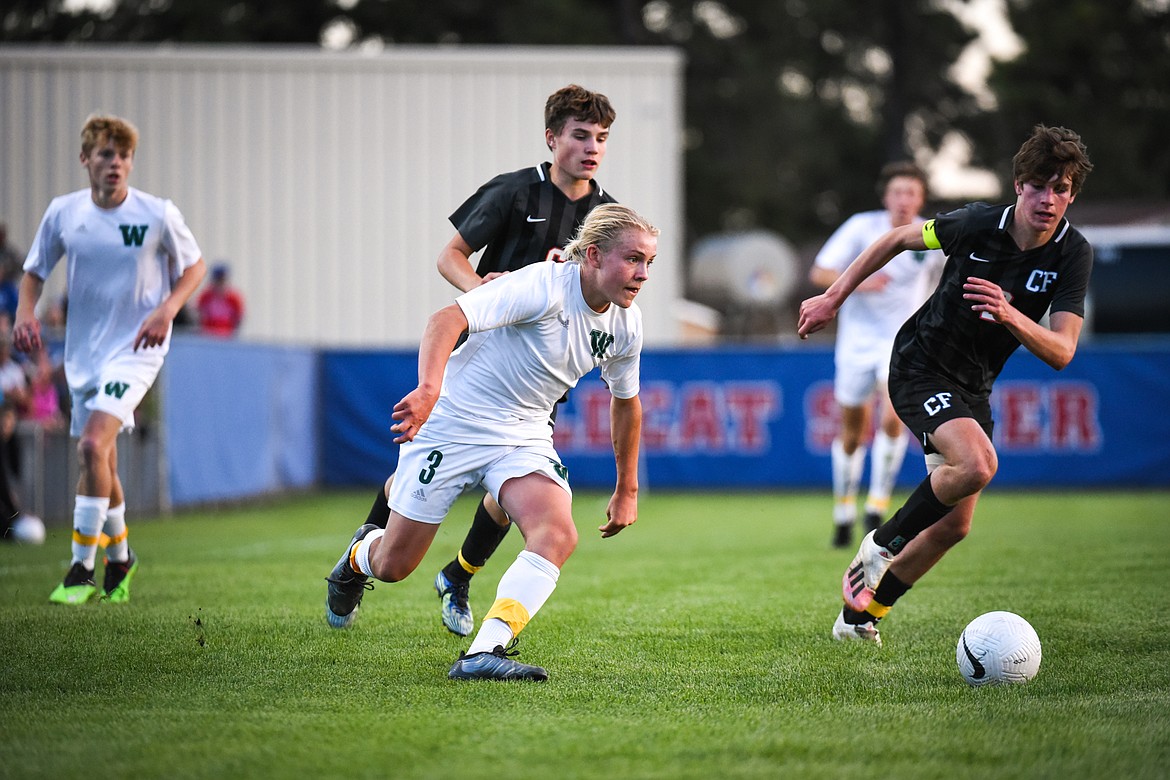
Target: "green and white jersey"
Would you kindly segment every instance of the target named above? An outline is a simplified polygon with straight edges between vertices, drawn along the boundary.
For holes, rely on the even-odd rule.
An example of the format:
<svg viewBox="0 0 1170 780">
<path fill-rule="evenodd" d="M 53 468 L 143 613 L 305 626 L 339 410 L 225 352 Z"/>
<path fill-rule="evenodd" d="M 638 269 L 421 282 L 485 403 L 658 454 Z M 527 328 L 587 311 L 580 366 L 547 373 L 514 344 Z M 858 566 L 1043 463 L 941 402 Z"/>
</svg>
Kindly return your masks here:
<svg viewBox="0 0 1170 780">
<path fill-rule="evenodd" d="M 554 404 L 585 375 L 598 366 L 611 393 L 618 398 L 632 398 L 639 393 L 640 354 L 643 340 L 642 319 L 636 304 L 627 309 L 611 304 L 603 314 L 591 310 L 581 292 L 581 269 L 578 263 L 538 263 L 519 269 L 472 290 L 455 299 L 469 321 L 469 339 L 453 353 L 447 366 L 439 401 L 422 430 L 430 437 L 458 443 L 518 444 L 552 440 L 550 414 Z"/>
<path fill-rule="evenodd" d="M 201 251 L 177 207 L 171 201 L 131 188 L 125 201 L 113 209 L 102 209 L 93 202 L 89 188 L 54 198 L 46 211 L 23 268 L 45 280 L 62 257 L 67 257 L 68 311 L 65 352 L 66 374 L 71 388 L 84 388 L 95 382 L 102 367 L 118 355 L 132 353 L 135 337 L 148 315 L 170 294 L 174 280 L 201 258 Z M 150 352 L 166 355 L 170 341 L 169 333 L 166 341 Z"/>
</svg>

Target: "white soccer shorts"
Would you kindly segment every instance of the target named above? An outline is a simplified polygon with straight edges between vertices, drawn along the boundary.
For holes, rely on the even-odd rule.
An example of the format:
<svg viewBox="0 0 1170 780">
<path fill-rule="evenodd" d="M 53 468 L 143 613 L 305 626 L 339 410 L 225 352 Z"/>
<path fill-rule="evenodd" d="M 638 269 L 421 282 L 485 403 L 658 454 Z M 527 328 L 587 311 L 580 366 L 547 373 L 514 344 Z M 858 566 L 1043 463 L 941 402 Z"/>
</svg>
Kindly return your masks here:
<svg viewBox="0 0 1170 780">
<path fill-rule="evenodd" d="M 858 407 L 866 405 L 875 391 L 886 387 L 889 373 L 889 354 L 882 358 L 869 357 L 863 360 L 853 356 L 848 359 L 835 359 L 834 394 L 836 402 L 843 407 Z"/>
<path fill-rule="evenodd" d="M 71 387 L 72 410 L 70 432 L 73 437 L 80 436 L 92 412 L 99 411 L 112 415 L 122 422 L 122 431 L 134 429 L 134 412 L 156 379 L 164 361 L 164 355 L 152 350 L 141 350 L 137 352 L 121 354 L 105 365 L 100 372 L 96 384 L 78 388 Z"/>
<path fill-rule="evenodd" d="M 465 492 L 481 485 L 498 501 L 500 489 L 507 480 L 535 473 L 543 474 L 560 486 L 571 496 L 572 492 L 567 480 L 567 470 L 562 464 L 551 442 L 529 445 L 459 444 L 431 439 L 421 434 L 412 441 L 402 445 L 388 503 L 393 510 L 412 520 L 434 524 L 441 523 L 456 500 Z"/>
</svg>

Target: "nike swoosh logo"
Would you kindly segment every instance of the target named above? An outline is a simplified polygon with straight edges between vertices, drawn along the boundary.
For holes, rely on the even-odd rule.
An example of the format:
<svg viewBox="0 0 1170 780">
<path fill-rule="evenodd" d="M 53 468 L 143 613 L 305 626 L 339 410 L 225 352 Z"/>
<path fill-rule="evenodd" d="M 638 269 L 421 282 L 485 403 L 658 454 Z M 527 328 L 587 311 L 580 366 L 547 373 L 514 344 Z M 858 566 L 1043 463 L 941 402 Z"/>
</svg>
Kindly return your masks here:
<svg viewBox="0 0 1170 780">
<path fill-rule="evenodd" d="M 973 261 L 984 263 L 989 263 L 992 261 L 977 256 L 972 252 L 969 256 Z"/>
<path fill-rule="evenodd" d="M 986 674 L 985 668 L 969 649 L 964 636 L 962 643 L 964 652 L 971 664 L 973 669 L 972 678 L 977 680 L 983 678 Z"/>
<path fill-rule="evenodd" d="M 530 215 L 526 217 L 526 221 L 530 223 L 534 223 L 546 221 L 548 220 L 545 218 L 535 218 Z"/>
</svg>

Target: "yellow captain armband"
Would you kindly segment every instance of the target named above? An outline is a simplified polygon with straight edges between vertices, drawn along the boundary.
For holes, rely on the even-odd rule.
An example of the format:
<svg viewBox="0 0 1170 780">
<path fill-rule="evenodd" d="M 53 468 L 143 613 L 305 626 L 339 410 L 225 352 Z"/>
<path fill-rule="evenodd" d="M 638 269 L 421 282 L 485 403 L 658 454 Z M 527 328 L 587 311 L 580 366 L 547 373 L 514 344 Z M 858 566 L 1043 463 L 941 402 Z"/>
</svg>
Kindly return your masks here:
<svg viewBox="0 0 1170 780">
<path fill-rule="evenodd" d="M 924 223 L 922 229 L 922 236 L 925 244 L 928 249 L 941 249 L 941 244 L 937 237 L 935 230 L 935 220 L 931 219 Z"/>
</svg>

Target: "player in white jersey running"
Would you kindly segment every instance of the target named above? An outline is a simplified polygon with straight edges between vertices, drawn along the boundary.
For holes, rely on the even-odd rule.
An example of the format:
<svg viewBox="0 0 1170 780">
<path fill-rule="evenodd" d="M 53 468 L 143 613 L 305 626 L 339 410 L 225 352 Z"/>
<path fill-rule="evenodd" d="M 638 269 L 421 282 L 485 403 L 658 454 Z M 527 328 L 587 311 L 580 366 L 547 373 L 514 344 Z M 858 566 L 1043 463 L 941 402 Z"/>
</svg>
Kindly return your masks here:
<svg viewBox="0 0 1170 780">
<path fill-rule="evenodd" d="M 887 383 L 893 340 L 899 328 L 928 296 L 927 281 L 937 273 L 943 259 L 939 252 L 904 252 L 859 287 L 840 309 L 836 339 L 834 397 L 841 410 L 841 429 L 831 448 L 834 501 L 834 547 L 849 547 L 857 516 L 856 502 L 866 455 L 865 440 L 871 425 L 871 404 L 877 392 L 882 415 L 873 439 L 870 480 L 865 507 L 865 529 L 874 530 L 884 518 L 908 442 L 904 428 L 889 402 Z M 881 169 L 878 187 L 884 209 L 854 214 L 833 233 L 816 257 L 809 277 L 813 283 L 826 289 L 868 245 L 894 227 L 921 223 L 926 194 L 926 175 L 912 162 L 893 162 Z"/>
<path fill-rule="evenodd" d="M 449 673 L 451 679 L 547 679 L 546 670 L 512 660 L 514 639 L 551 595 L 563 565 L 577 544 L 567 472 L 553 447 L 549 416 L 555 402 L 597 366 L 612 395 L 611 420 L 618 481 L 599 532 L 606 538 L 617 534 L 637 518 L 637 461 L 641 422 L 639 366 L 643 338 L 641 314 L 634 303 L 656 254 L 658 230 L 626 206 L 605 203 L 591 211 L 565 250 L 565 263 L 536 263 L 468 291 L 430 317 L 419 349 L 419 384 L 394 407 L 396 442 L 403 445 L 389 500 L 391 514 L 385 530 L 368 523 L 358 529 L 328 579 L 326 618 L 332 627 L 345 628 L 352 624 L 370 578 L 393 583 L 407 577 L 422 560 L 451 505 L 464 492 L 481 486 L 492 495 L 524 535 L 525 547 L 501 579 L 494 602 L 466 654 L 459 656 Z M 464 330 L 470 337 L 455 353 L 451 352 Z"/>
<path fill-rule="evenodd" d="M 80 475 L 75 502 L 70 569 L 49 598 L 53 603 L 82 604 L 98 594 L 94 574 L 98 542 L 103 533 L 109 537 L 102 597 L 112 602 L 128 602 L 130 582 L 139 562 L 127 542 L 124 495 L 117 471 L 116 437 L 120 431 L 134 428 L 134 411 L 154 381 L 168 351 L 173 319 L 206 275 L 199 247 L 174 203 L 129 187 L 139 132 L 120 117 L 93 115 L 83 125 L 80 160 L 89 177 L 89 188 L 55 198 L 46 210 L 25 263 L 13 335 L 16 348 L 32 353 L 43 346 L 35 310 L 47 277 L 63 256 L 67 258 L 68 317 L 66 326 L 65 369 L 72 402 L 71 435 L 79 438 Z"/>
</svg>

